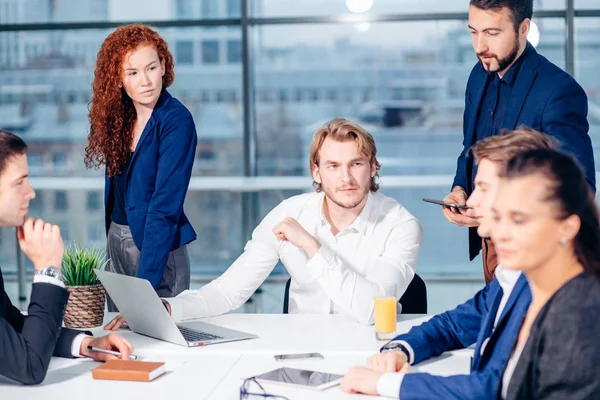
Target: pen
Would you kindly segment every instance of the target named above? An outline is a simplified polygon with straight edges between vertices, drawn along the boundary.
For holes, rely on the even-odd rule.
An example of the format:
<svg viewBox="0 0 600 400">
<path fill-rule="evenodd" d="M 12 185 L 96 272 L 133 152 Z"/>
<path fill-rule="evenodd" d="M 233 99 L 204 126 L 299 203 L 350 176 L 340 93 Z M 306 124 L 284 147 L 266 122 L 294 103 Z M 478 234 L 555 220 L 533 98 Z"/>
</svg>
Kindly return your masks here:
<svg viewBox="0 0 600 400">
<path fill-rule="evenodd" d="M 88 350 L 96 351 L 97 352 L 109 354 L 114 355 L 120 358 L 121 358 L 121 353 L 119 352 L 91 346 L 87 346 Z M 129 360 L 137 360 L 138 356 L 131 354 L 129 356 Z"/>
</svg>

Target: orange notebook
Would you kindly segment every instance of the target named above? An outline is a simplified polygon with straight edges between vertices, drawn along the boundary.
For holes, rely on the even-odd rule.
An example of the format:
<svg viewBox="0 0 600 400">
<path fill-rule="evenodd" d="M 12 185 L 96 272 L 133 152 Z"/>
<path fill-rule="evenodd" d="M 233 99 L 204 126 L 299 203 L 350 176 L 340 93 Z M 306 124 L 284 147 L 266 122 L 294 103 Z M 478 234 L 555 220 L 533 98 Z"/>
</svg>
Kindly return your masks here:
<svg viewBox="0 0 600 400">
<path fill-rule="evenodd" d="M 154 362 L 125 360 L 109 360 L 92 371 L 92 375 L 94 379 L 114 380 L 137 381 L 151 381 L 157 377 L 165 373 L 166 370 L 164 362 Z"/>
</svg>

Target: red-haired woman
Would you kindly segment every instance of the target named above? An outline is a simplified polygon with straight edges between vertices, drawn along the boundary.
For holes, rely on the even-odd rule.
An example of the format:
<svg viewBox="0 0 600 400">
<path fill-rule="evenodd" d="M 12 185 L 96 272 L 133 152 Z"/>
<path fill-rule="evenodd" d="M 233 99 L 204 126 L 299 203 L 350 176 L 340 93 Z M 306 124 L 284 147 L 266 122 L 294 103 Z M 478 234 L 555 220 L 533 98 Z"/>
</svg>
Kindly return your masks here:
<svg viewBox="0 0 600 400">
<path fill-rule="evenodd" d="M 141 25 L 127 25 L 117 29 L 105 39 L 98 54 L 93 84 L 89 118 L 91 126 L 85 161 L 88 168 L 106 164 L 105 199 L 108 269 L 114 272 L 148 279 L 160 297 L 172 297 L 189 288 L 190 266 L 186 245 L 197 237 L 183 210 L 183 206 L 191 175 L 197 141 L 195 126 L 190 112 L 166 90 L 174 80 L 173 58 L 165 41 L 151 28 Z M 109 309 L 114 312 L 115 308 L 109 301 Z"/>
</svg>

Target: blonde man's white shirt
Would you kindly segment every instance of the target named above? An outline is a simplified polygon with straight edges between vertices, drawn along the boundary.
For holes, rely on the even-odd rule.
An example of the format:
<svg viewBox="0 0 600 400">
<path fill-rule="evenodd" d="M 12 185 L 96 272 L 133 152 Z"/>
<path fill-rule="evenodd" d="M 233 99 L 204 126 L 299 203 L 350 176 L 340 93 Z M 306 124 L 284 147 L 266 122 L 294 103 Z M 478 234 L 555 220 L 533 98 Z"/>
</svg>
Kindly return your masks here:
<svg viewBox="0 0 600 400">
<path fill-rule="evenodd" d="M 242 254 L 220 277 L 199 289 L 185 291 L 176 297 L 165 299 L 170 303 L 172 316 L 175 321 L 219 315 L 241 307 L 270 274 L 280 259 L 292 278 L 289 296 L 289 312 L 307 314 L 346 314 L 365 324 L 373 324 L 373 297 L 387 294 L 386 289 L 395 284 L 398 299 L 403 294 L 414 276 L 417 260 L 422 239 L 422 228 L 417 219 L 397 201 L 378 192 L 369 192 L 364 208 L 352 224 L 334 236 L 331 232 L 331 227 L 323 212 L 324 193 L 314 192 L 292 197 L 282 202 L 269 213 L 254 231 Z M 286 241 L 279 241 L 271 230 L 287 217 L 292 217 L 322 244 L 317 253 L 310 260 L 305 251 Z"/>
</svg>

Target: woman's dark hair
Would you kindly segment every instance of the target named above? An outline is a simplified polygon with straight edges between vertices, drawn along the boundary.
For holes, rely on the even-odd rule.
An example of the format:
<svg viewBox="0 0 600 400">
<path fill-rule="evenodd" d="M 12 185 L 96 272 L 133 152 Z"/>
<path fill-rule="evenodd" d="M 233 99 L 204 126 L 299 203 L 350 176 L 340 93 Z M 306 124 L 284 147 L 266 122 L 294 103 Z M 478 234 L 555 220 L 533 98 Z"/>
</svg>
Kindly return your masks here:
<svg viewBox="0 0 600 400">
<path fill-rule="evenodd" d="M 496 11 L 505 7 L 509 9 L 515 30 L 517 31 L 522 22 L 526 19 L 531 19 L 533 12 L 533 0 L 470 0 L 470 5 L 471 5 L 482 10 L 492 10 Z"/>
<path fill-rule="evenodd" d="M 17 136 L 11 133 L 6 131 L 0 130 L 0 174 L 4 171 L 8 159 L 16 155 L 25 154 L 27 150 L 27 146 L 23 140 Z"/>
<path fill-rule="evenodd" d="M 595 194 L 587 183 L 582 170 L 574 158 L 564 153 L 547 149 L 537 149 L 524 152 L 517 155 L 510 160 L 503 177 L 509 179 L 526 177 L 536 174 L 546 177 L 549 183 L 548 194 L 545 200 L 555 203 L 557 207 L 557 219 L 563 220 L 572 215 L 578 215 L 582 225 L 573 242 L 576 257 L 586 270 L 593 272 L 596 277 L 600 280 L 600 224 L 597 207 L 594 200 Z"/>
</svg>

